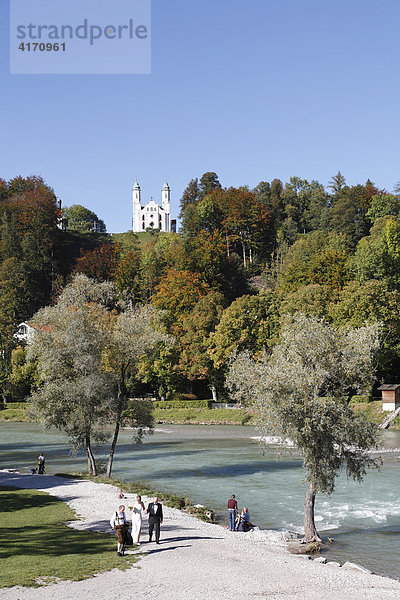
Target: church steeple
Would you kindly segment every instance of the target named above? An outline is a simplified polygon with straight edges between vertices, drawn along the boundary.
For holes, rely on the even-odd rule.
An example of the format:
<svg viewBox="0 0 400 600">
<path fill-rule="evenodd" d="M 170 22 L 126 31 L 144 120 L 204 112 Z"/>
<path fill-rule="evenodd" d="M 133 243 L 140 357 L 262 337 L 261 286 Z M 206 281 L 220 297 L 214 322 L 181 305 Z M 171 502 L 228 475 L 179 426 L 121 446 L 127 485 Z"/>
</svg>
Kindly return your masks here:
<svg viewBox="0 0 400 600">
<path fill-rule="evenodd" d="M 166 179 L 162 189 L 162 206 L 166 212 L 170 213 L 170 188 L 167 182 L 167 180 Z"/>
<path fill-rule="evenodd" d="M 133 187 L 133 203 L 136 204 L 140 204 L 141 200 L 141 189 L 136 177 L 136 180 Z"/>
</svg>

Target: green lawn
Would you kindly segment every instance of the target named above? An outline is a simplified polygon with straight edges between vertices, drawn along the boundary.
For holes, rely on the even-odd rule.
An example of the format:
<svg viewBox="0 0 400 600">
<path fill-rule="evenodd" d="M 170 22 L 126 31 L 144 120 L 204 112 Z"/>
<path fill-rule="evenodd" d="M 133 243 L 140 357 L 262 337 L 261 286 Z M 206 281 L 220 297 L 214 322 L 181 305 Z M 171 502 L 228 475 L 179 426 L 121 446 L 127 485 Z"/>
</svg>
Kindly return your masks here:
<svg viewBox="0 0 400 600">
<path fill-rule="evenodd" d="M 246 424 L 251 425 L 255 422 L 245 409 L 218 409 L 196 408 L 184 408 L 162 409 L 157 408 L 153 410 L 154 421 L 161 423 L 188 424 L 218 424 L 239 425 Z"/>
<path fill-rule="evenodd" d="M 75 581 L 88 578 L 98 573 L 117 567 L 124 571 L 139 558 L 131 554 L 120 558 L 116 554 L 116 537 L 108 534 L 75 530 L 65 525 L 65 521 L 75 520 L 74 512 L 63 502 L 48 494 L 39 491 L 2 487 L 0 491 L 0 558 L 1 562 L 0 587 L 9 587 L 17 585 L 28 587 L 37 587 L 58 579 Z"/>
</svg>

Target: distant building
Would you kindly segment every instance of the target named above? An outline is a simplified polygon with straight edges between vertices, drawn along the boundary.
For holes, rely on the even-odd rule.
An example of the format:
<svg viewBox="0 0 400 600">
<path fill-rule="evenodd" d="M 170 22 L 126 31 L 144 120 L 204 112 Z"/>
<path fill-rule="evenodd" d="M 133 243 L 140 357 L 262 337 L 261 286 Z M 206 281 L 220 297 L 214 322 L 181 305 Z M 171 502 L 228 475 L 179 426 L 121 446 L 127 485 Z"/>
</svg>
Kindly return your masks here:
<svg viewBox="0 0 400 600">
<path fill-rule="evenodd" d="M 133 188 L 133 209 L 132 230 L 137 233 L 142 232 L 149 228 L 152 229 L 158 229 L 163 232 L 170 232 L 172 223 L 170 217 L 170 188 L 166 180 L 162 189 L 162 201 L 160 206 L 151 198 L 149 202 L 143 206 L 141 204 L 141 189 L 139 183 L 136 181 Z"/>
<path fill-rule="evenodd" d="M 19 324 L 17 331 L 14 335 L 14 337 L 18 339 L 18 341 L 23 341 L 29 344 L 33 342 L 34 332 L 35 331 L 33 326 L 26 322 L 23 322 Z"/>
<path fill-rule="evenodd" d="M 400 407 L 400 384 L 383 384 L 377 389 L 382 391 L 382 410 L 387 411 L 393 411 Z"/>
</svg>

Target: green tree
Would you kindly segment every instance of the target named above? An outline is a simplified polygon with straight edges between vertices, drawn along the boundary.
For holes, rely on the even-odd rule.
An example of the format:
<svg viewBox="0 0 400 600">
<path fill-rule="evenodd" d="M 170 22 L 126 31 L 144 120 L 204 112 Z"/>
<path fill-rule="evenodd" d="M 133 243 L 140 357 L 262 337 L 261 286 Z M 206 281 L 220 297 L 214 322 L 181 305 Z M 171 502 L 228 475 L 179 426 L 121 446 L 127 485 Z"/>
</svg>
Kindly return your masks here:
<svg viewBox="0 0 400 600">
<path fill-rule="evenodd" d="M 17 258 L 12 257 L 3 261 L 0 265 L 0 388 L 3 399 L 7 399 L 9 384 L 9 374 L 12 367 L 11 362 L 11 353 L 16 344 L 16 340 L 14 336 L 16 332 L 18 324 L 26 318 L 26 310 L 25 295 L 26 285 L 22 267 Z"/>
<path fill-rule="evenodd" d="M 347 475 L 358 481 L 362 480 L 368 467 L 377 467 L 379 463 L 368 451 L 378 445 L 380 434 L 378 427 L 366 420 L 363 416 L 354 414 L 346 399 L 356 392 L 371 387 L 374 357 L 379 345 L 378 327 L 372 325 L 356 329 L 336 329 L 317 319 L 299 315 L 283 325 L 279 344 L 275 346 L 269 358 L 266 354 L 256 362 L 248 353 L 240 354 L 232 365 L 227 382 L 235 398 L 251 400 L 259 415 L 259 423 L 263 434 L 277 433 L 283 438 L 292 440 L 303 457 L 307 488 L 304 505 L 304 542 L 321 541 L 315 526 L 314 515 L 315 496 L 317 492 L 332 494 L 337 476 L 344 467 Z"/>
<path fill-rule="evenodd" d="M 379 218 L 390 215 L 397 217 L 400 215 L 400 198 L 392 194 L 378 194 L 373 196 L 372 196 L 370 205 L 368 211 L 366 212 L 366 216 L 373 224 Z"/>
<path fill-rule="evenodd" d="M 100 233 L 106 233 L 106 227 L 103 220 L 99 219 L 97 214 L 81 205 L 75 204 L 68 207 L 63 207 L 63 218 L 67 219 L 68 228 L 84 232 L 88 231 Z"/>
<path fill-rule="evenodd" d="M 391 289 L 400 289 L 400 222 L 392 216 L 379 218 L 374 224 L 369 235 L 359 241 L 352 263 L 356 278 L 359 282 L 364 282 L 370 279 L 383 280 L 388 284 Z"/>
<path fill-rule="evenodd" d="M 226 246 L 226 241 L 220 232 L 209 233 L 202 229 L 197 235 L 189 239 L 186 245 L 187 253 L 190 258 L 191 271 L 201 273 L 203 281 L 209 285 L 211 289 L 221 292 L 225 297 L 229 303 L 249 291 L 247 276 L 243 266 L 239 258 L 236 254 L 227 255 Z"/>
<path fill-rule="evenodd" d="M 217 174 L 214 172 L 205 172 L 201 177 L 199 183 L 199 197 L 202 198 L 214 190 L 221 188 L 221 185 L 218 178 Z"/>
<path fill-rule="evenodd" d="M 311 283 L 317 283 L 327 285 L 333 289 L 340 289 L 351 278 L 347 262 L 347 254 L 348 244 L 346 238 L 342 235 L 334 232 L 330 234 L 320 231 L 314 231 L 300 237 L 290 248 L 285 257 L 279 273 L 278 284 L 281 290 L 285 292 L 293 292 L 301 286 Z"/>
<path fill-rule="evenodd" d="M 346 184 L 346 181 L 344 177 L 339 170 L 338 173 L 332 177 L 330 181 L 329 182 L 329 186 L 327 187 L 331 188 L 334 194 L 338 193 Z"/>
<path fill-rule="evenodd" d="M 178 340 L 179 348 L 179 358 L 178 369 L 191 381 L 207 379 L 213 396 L 214 401 L 217 401 L 217 389 L 221 380 L 221 376 L 218 370 L 214 368 L 213 362 L 208 352 L 210 341 L 210 334 L 214 331 L 216 326 L 220 320 L 223 310 L 224 304 L 224 297 L 220 293 L 212 291 L 198 301 L 189 315 L 183 319 L 182 326 L 182 333 Z"/>
<path fill-rule="evenodd" d="M 182 196 L 180 203 L 180 209 L 179 218 L 183 218 L 186 209 L 188 205 L 192 205 L 196 203 L 199 197 L 200 192 L 197 178 L 190 180 L 188 185 L 185 189 Z"/>
<path fill-rule="evenodd" d="M 332 200 L 327 227 L 346 236 L 349 243 L 353 249 L 360 239 L 369 234 L 370 226 L 370 222 L 366 215 L 370 205 L 372 196 L 380 192 L 369 181 L 364 185 L 358 185 L 351 187 L 344 187 L 338 191 Z"/>
<path fill-rule="evenodd" d="M 279 315 L 277 298 L 273 292 L 266 292 L 252 296 L 248 295 L 240 297 L 225 309 L 215 330 L 210 336 L 209 354 L 217 370 L 226 367 L 231 357 L 236 353 L 246 349 L 255 354 L 265 349 L 270 350 L 277 339 L 279 328 Z"/>
<path fill-rule="evenodd" d="M 110 314 L 106 325 L 107 331 L 107 340 L 103 355 L 103 371 L 112 374 L 115 381 L 117 393 L 112 396 L 110 410 L 114 427 L 106 473 L 106 477 L 111 477 L 113 462 L 120 429 L 125 423 L 136 427 L 136 440 L 140 441 L 142 437 L 144 428 L 152 430 L 153 422 L 151 403 L 129 403 L 127 382 L 130 375 L 136 375 L 140 359 L 145 352 L 153 349 L 159 341 L 167 343 L 168 337 L 162 334 L 153 326 L 156 320 L 156 312 L 152 307 L 147 306 L 124 312 L 118 315 Z"/>
<path fill-rule="evenodd" d="M 36 362 L 28 362 L 26 358 L 26 350 L 23 346 L 18 346 L 12 351 L 11 358 L 11 369 L 6 382 L 6 389 L 4 394 L 8 402 L 9 401 L 20 402 L 28 398 L 36 387 L 39 385 L 39 379 Z"/>
<path fill-rule="evenodd" d="M 284 212 L 287 220 L 291 221 L 296 227 L 298 233 L 306 233 L 317 230 L 321 228 L 321 221 L 327 209 L 328 197 L 321 183 L 314 180 L 310 182 L 301 179 L 297 177 L 291 177 L 290 182 L 286 184 L 283 193 Z"/>
<path fill-rule="evenodd" d="M 34 317 L 35 330 L 34 343 L 28 348 L 28 358 L 37 362 L 41 385 L 31 397 L 31 407 L 33 412 L 45 426 L 53 426 L 66 433 L 74 449 L 85 447 L 88 464 L 88 472 L 93 475 L 97 475 L 97 468 L 92 449 L 93 442 L 104 442 L 108 436 L 105 426 L 110 420 L 110 406 L 115 393 L 114 381 L 112 375 L 102 370 L 103 351 L 107 341 L 107 331 L 104 325 L 107 318 L 107 308 L 113 300 L 113 288 L 109 282 L 97 283 L 83 275 L 77 275 L 71 284 L 66 287 L 55 305 L 40 310 Z"/>
<path fill-rule="evenodd" d="M 378 321 L 383 325 L 382 345 L 379 353 L 377 367 L 377 378 L 389 382 L 396 381 L 400 367 L 400 292 L 389 288 L 388 283 L 384 281 L 369 280 L 364 282 L 352 281 L 342 290 L 338 298 L 337 302 L 327 305 L 327 311 L 330 319 L 335 326 L 344 326 L 359 327 Z"/>
<path fill-rule="evenodd" d="M 35 314 L 34 322 L 36 327 L 33 345 L 29 349 L 29 357 L 37 360 L 41 384 L 32 397 L 32 410 L 48 425 L 53 425 L 67 434 L 74 448 L 85 447 L 87 455 L 89 473 L 97 475 L 96 461 L 92 451 L 92 442 L 104 442 L 110 437 L 109 424 L 114 427 L 107 470 L 107 476 L 111 473 L 120 428 L 125 422 L 137 429 L 136 439 L 140 439 L 144 427 L 152 427 L 151 407 L 137 404 L 128 407 L 127 379 L 131 373 L 136 374 L 140 355 L 166 337 L 154 331 L 151 321 L 156 312 L 149 306 L 119 313 L 108 310 L 115 305 L 115 289 L 109 281 L 100 283 L 80 274 L 64 289 L 55 306 L 48 307 Z"/>
<path fill-rule="evenodd" d="M 144 383 L 150 385 L 152 391 L 157 398 L 164 400 L 178 390 L 182 390 L 187 383 L 187 379 L 183 376 L 178 367 L 179 359 L 179 351 L 177 345 L 167 344 L 163 342 L 159 342 L 145 353 L 141 358 L 138 367 L 138 379 Z"/>
<path fill-rule="evenodd" d="M 293 292 L 288 294 L 283 294 L 280 310 L 282 314 L 287 314 L 292 315 L 298 313 L 302 313 L 308 316 L 324 317 L 328 317 L 331 304 L 337 301 L 338 294 L 326 285 L 316 284 L 310 284 L 301 286 Z"/>
</svg>

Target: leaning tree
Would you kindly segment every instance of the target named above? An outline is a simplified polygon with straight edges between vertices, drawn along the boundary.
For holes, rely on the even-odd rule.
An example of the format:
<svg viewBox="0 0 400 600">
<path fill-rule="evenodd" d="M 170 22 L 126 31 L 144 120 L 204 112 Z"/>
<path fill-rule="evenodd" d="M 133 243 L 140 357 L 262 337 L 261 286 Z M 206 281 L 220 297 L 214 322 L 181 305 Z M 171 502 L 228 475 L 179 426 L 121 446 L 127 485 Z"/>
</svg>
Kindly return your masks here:
<svg viewBox="0 0 400 600">
<path fill-rule="evenodd" d="M 335 479 L 342 469 L 346 470 L 347 476 L 361 481 L 369 467 L 379 467 L 379 459 L 373 457 L 368 451 L 378 445 L 380 438 L 379 428 L 354 412 L 348 402 L 354 394 L 370 387 L 373 381 L 374 359 L 379 347 L 379 325 L 373 324 L 356 329 L 331 327 L 321 319 L 298 315 L 284 322 L 279 342 L 269 355 L 254 358 L 247 352 L 240 353 L 232 362 L 227 382 L 232 394 L 238 399 L 250 399 L 258 415 L 260 428 L 263 433 L 274 432 L 293 442 L 302 456 L 307 487 L 304 504 L 304 542 L 321 541 L 315 526 L 314 515 L 315 496 L 318 491 L 330 495 L 334 489 Z"/>
</svg>

